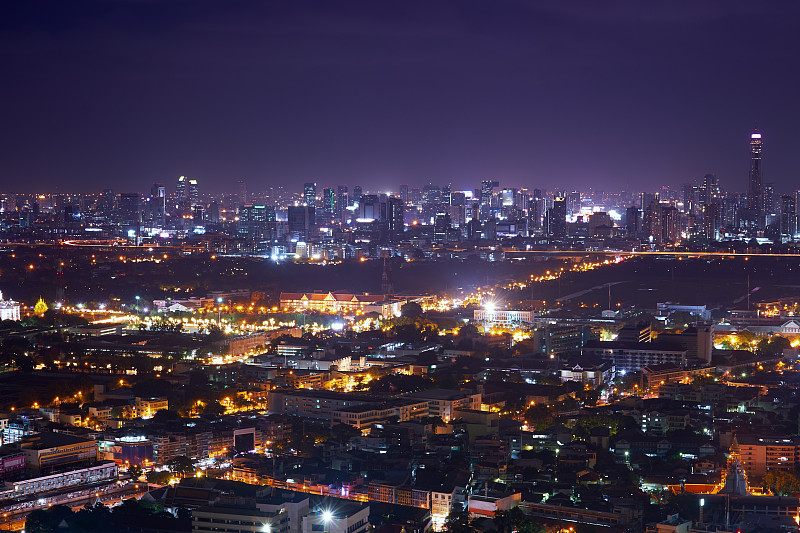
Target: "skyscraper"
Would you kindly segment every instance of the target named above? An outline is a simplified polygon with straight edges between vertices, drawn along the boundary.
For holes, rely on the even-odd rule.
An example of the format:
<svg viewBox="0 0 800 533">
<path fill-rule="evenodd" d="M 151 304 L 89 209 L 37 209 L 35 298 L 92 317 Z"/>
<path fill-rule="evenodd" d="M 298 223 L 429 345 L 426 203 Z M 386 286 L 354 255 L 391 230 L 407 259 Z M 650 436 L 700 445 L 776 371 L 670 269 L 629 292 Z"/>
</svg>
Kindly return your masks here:
<svg viewBox="0 0 800 533">
<path fill-rule="evenodd" d="M 325 212 L 325 216 L 329 219 L 334 215 L 336 207 L 336 197 L 335 192 L 333 188 L 324 188 L 322 194 L 322 208 Z"/>
<path fill-rule="evenodd" d="M 400 197 L 404 204 L 408 204 L 410 200 L 409 188 L 408 184 L 401 184 L 400 187 Z"/>
<path fill-rule="evenodd" d="M 783 242 L 787 242 L 792 241 L 797 230 L 797 222 L 798 218 L 796 214 L 796 205 L 795 198 L 791 195 L 783 195 L 781 198 L 780 225 L 780 231 Z"/>
<path fill-rule="evenodd" d="M 565 238 L 567 235 L 567 225 L 566 220 L 567 214 L 566 199 L 563 197 L 555 197 L 553 203 L 553 207 L 547 211 L 548 234 L 554 238 Z"/>
<path fill-rule="evenodd" d="M 187 194 L 190 208 L 195 205 L 199 203 L 199 194 L 198 183 L 196 179 L 190 179 L 188 183 Z"/>
<path fill-rule="evenodd" d="M 347 185 L 339 185 L 337 188 L 337 200 L 335 216 L 338 218 L 342 217 L 346 209 L 349 205 L 349 200 L 348 189 Z"/>
<path fill-rule="evenodd" d="M 763 229 L 765 221 L 764 212 L 763 178 L 762 169 L 762 135 L 756 131 L 751 134 L 750 147 L 751 156 L 749 178 L 749 183 L 747 203 L 747 208 L 757 228 Z"/>
<path fill-rule="evenodd" d="M 179 211 L 181 211 L 186 207 L 187 201 L 187 191 L 188 179 L 184 176 L 179 176 L 176 186 L 175 199 L 176 197 L 176 206 Z"/>
<path fill-rule="evenodd" d="M 397 198 L 389 198 L 388 203 L 389 214 L 388 219 L 388 235 L 390 242 L 398 242 L 402 240 L 405 231 L 404 220 L 404 216 L 405 202 Z"/>
<path fill-rule="evenodd" d="M 166 189 L 164 185 L 159 183 L 154 183 L 151 188 L 150 196 L 148 200 L 149 204 L 149 212 L 150 220 L 156 227 L 163 228 L 166 223 Z"/>
<path fill-rule="evenodd" d="M 243 178 L 239 180 L 238 179 L 237 183 L 239 194 L 239 201 L 241 205 L 247 204 L 247 185 L 246 178 Z"/>
<path fill-rule="evenodd" d="M 304 190 L 303 194 L 304 200 L 305 205 L 309 207 L 316 207 L 316 190 L 317 184 L 314 182 L 308 182 L 304 184 Z"/>
</svg>

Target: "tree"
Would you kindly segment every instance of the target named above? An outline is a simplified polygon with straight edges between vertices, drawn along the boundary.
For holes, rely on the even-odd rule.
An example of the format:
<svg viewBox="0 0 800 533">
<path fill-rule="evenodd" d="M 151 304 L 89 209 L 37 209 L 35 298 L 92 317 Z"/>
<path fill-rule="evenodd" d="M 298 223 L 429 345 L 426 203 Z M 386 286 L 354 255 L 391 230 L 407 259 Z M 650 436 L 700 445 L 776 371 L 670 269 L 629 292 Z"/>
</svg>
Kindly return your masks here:
<svg viewBox="0 0 800 533">
<path fill-rule="evenodd" d="M 205 415 L 220 416 L 224 414 L 227 409 L 216 400 L 207 402 L 203 409 L 203 414 Z"/>
<path fill-rule="evenodd" d="M 193 475 L 196 469 L 194 462 L 188 457 L 184 455 L 173 457 L 167 464 L 168 468 L 174 473 L 181 476 Z"/>
<path fill-rule="evenodd" d="M 795 493 L 800 492 L 800 479 L 793 474 L 788 472 L 775 470 L 770 470 L 765 475 L 762 481 L 762 485 L 771 491 L 775 496 L 788 496 Z"/>
<path fill-rule="evenodd" d="M 132 480 L 136 481 L 140 478 L 143 472 L 143 470 L 141 466 L 137 465 L 132 465 L 128 467 L 128 472 Z"/>
<path fill-rule="evenodd" d="M 147 482 L 152 484 L 159 485 L 164 485 L 168 484 L 172 474 L 167 471 L 151 471 L 146 473 L 146 478 Z"/>
<path fill-rule="evenodd" d="M 672 328 L 685 328 L 691 323 L 697 320 L 698 316 L 694 314 L 687 311 L 675 311 L 669 315 L 667 321 L 667 325 Z"/>
<path fill-rule="evenodd" d="M 420 316 L 424 313 L 421 305 L 416 302 L 407 302 L 401 306 L 400 310 L 401 316 L 411 318 L 415 318 Z"/>
<path fill-rule="evenodd" d="M 479 331 L 477 327 L 473 324 L 466 324 L 460 328 L 459 327 L 458 334 L 459 337 L 466 337 L 471 338 L 479 335 Z"/>
<path fill-rule="evenodd" d="M 330 431 L 330 440 L 342 443 L 348 442 L 353 437 L 361 436 L 361 431 L 354 427 L 347 424 L 343 424 L 339 423 L 332 427 Z"/>
<path fill-rule="evenodd" d="M 444 526 L 444 530 L 448 533 L 475 533 L 476 529 L 472 524 L 470 518 L 470 513 L 466 510 L 462 508 L 454 508 L 446 518 Z"/>
<path fill-rule="evenodd" d="M 49 514 L 44 509 L 37 509 L 28 514 L 25 523 L 25 531 L 32 533 L 50 533 L 55 530 L 51 522 Z"/>
<path fill-rule="evenodd" d="M 151 419 L 153 423 L 161 423 L 173 421 L 180 420 L 181 417 L 176 413 L 172 411 L 165 409 L 161 409 L 156 412 Z"/>
</svg>

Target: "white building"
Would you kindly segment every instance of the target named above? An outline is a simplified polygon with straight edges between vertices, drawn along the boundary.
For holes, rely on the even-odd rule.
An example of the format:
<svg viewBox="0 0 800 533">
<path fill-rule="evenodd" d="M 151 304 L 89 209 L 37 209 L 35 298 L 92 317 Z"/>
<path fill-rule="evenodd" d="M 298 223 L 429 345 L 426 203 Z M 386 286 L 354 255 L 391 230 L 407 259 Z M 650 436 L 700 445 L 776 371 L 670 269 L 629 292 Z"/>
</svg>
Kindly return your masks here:
<svg viewBox="0 0 800 533">
<path fill-rule="evenodd" d="M 369 527 L 369 506 L 352 503 L 341 503 L 337 502 L 329 507 L 321 507 L 313 511 L 302 519 L 302 533 L 366 533 Z"/>
<path fill-rule="evenodd" d="M 1 291 L 0 294 L 0 320 L 5 320 L 20 321 L 20 303 L 12 300 L 4 300 Z"/>
<path fill-rule="evenodd" d="M 534 312 L 530 311 L 500 310 L 488 309 L 479 309 L 474 311 L 474 321 L 486 324 L 491 327 L 496 325 L 503 326 L 529 325 L 533 323 Z"/>
</svg>

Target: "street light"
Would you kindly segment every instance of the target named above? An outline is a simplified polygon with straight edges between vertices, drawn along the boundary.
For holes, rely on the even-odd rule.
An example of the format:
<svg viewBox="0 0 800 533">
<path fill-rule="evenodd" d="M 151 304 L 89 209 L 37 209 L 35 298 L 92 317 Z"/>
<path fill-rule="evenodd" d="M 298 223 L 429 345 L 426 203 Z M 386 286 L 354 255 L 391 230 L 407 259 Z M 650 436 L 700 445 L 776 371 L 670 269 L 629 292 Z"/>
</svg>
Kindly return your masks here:
<svg viewBox="0 0 800 533">
<path fill-rule="evenodd" d="M 220 296 L 216 300 L 218 307 L 218 327 L 221 323 L 221 304 L 223 300 Z"/>
</svg>

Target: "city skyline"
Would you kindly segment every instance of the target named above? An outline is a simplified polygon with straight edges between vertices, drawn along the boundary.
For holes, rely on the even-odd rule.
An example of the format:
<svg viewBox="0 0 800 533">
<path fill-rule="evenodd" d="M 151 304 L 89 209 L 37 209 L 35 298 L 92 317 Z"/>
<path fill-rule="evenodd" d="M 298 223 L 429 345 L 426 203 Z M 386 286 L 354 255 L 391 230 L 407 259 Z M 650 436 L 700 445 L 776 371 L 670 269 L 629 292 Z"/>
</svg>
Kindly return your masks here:
<svg viewBox="0 0 800 533">
<path fill-rule="evenodd" d="M 406 198 L 411 190 L 420 191 L 429 186 L 443 187 L 449 191 L 466 193 L 468 198 L 481 199 L 483 194 L 477 185 L 491 183 L 502 190 L 527 191 L 531 193 L 540 189 L 557 196 L 568 192 L 625 194 L 634 195 L 642 193 L 670 191 L 677 194 L 688 185 L 699 187 L 710 193 L 712 185 L 717 194 L 744 194 L 752 217 L 756 219 L 763 217 L 768 207 L 766 193 L 768 189 L 771 198 L 785 194 L 795 194 L 800 190 L 797 186 L 784 189 L 777 188 L 774 182 L 763 180 L 763 135 L 757 127 L 751 131 L 749 138 L 750 170 L 743 190 L 725 183 L 716 174 L 708 173 L 677 184 L 665 184 L 649 189 L 610 189 L 602 187 L 589 187 L 580 191 L 575 187 L 562 185 L 549 190 L 537 183 L 526 183 L 520 186 L 513 186 L 495 179 L 485 177 L 471 186 L 462 187 L 454 186 L 453 182 L 430 180 L 422 183 L 406 182 L 394 183 L 385 187 L 362 186 L 358 184 L 309 181 L 287 185 L 279 184 L 256 189 L 248 188 L 248 179 L 244 177 L 237 178 L 234 186 L 221 191 L 217 189 L 199 191 L 199 181 L 194 177 L 180 175 L 173 187 L 165 186 L 170 180 L 147 182 L 151 189 L 151 196 L 174 197 L 190 206 L 200 198 L 222 198 L 225 194 L 240 198 L 243 204 L 248 203 L 247 198 L 254 195 L 260 197 L 270 192 L 279 191 L 283 194 L 298 195 L 303 204 L 314 207 L 317 199 L 324 203 L 326 190 L 333 194 L 333 187 L 347 191 L 349 185 L 353 187 L 353 197 L 357 198 L 361 193 L 382 194 Z M 101 191 L 60 190 L 57 186 L 54 191 L 5 190 L 1 193 L 26 195 L 43 194 L 49 195 L 96 194 Z M 144 189 L 129 186 L 119 191 L 143 193 Z"/>
<path fill-rule="evenodd" d="M 210 2 L 153 4 L 128 1 L 111 5 L 83 2 L 41 10 L 20 4 L 6 4 L 0 36 L 9 81 L 0 92 L 13 105 L 6 110 L 2 141 L 7 150 L 0 167 L 2 181 L 84 192 L 132 183 L 164 182 L 182 174 L 198 178 L 210 191 L 222 192 L 232 179 L 245 177 L 256 190 L 280 183 L 360 183 L 380 189 L 396 184 L 451 183 L 460 190 L 489 177 L 514 188 L 555 181 L 573 189 L 644 190 L 696 180 L 711 172 L 732 190 L 748 190 L 747 153 L 742 141 L 757 121 L 768 142 L 763 180 L 792 191 L 800 161 L 794 150 L 798 109 L 790 92 L 795 74 L 785 69 L 800 48 L 790 24 L 800 7 L 784 4 L 726 3 L 720 6 L 683 3 L 654 6 L 618 1 L 602 9 L 588 3 L 530 4 L 405 3 L 388 7 L 357 3 L 344 8 L 315 3 L 284 5 L 245 3 L 233 8 Z M 747 74 L 757 64 L 758 76 Z"/>
</svg>

